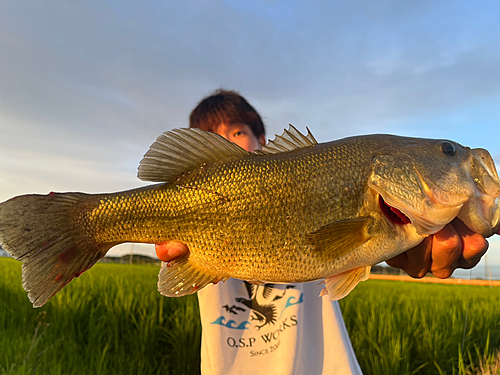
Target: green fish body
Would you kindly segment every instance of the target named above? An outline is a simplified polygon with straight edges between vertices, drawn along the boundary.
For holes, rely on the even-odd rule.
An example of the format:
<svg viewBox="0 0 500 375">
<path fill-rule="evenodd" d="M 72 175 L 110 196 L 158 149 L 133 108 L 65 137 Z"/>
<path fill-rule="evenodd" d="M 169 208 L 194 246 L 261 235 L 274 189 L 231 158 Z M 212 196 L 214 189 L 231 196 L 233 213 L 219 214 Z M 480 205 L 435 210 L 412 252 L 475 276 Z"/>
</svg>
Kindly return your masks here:
<svg viewBox="0 0 500 375">
<path fill-rule="evenodd" d="M 250 153 L 215 134 L 195 129 L 179 129 L 164 133 L 152 146 L 141 162 L 138 177 L 159 184 L 112 194 L 57 193 L 21 196 L 0 204 L 0 241 L 8 252 L 23 262 L 24 285 L 34 306 L 41 306 L 73 278 L 89 268 L 113 246 L 126 242 L 155 243 L 178 240 L 188 246 L 189 254 L 164 265 L 160 273 L 159 291 L 168 296 L 180 296 L 193 293 L 207 285 L 231 277 L 258 283 L 288 283 L 326 279 L 326 292 L 333 299 L 342 298 L 369 274 L 370 266 L 395 256 L 415 246 L 458 216 L 468 227 L 487 237 L 497 230 L 500 212 L 497 206 L 500 189 L 500 182 L 491 156 L 483 149 L 472 150 L 450 141 L 409 138 L 386 135 L 359 136 L 318 144 L 309 132 L 306 137 L 292 127 L 260 151 Z"/>
</svg>

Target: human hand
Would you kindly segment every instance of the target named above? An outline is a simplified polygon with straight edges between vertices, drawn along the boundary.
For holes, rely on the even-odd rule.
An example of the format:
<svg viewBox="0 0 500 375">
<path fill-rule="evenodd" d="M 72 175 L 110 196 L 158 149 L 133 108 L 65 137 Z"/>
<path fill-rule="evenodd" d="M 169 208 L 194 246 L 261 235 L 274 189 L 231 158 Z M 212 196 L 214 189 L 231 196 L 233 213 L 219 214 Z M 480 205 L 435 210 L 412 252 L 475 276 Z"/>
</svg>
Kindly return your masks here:
<svg viewBox="0 0 500 375">
<path fill-rule="evenodd" d="M 183 255 L 188 251 L 188 247 L 184 244 L 179 242 L 173 241 L 161 243 L 155 245 L 156 255 L 161 261 L 168 262 Z"/>
<path fill-rule="evenodd" d="M 476 265 L 487 250 L 489 245 L 485 238 L 469 230 L 458 218 L 447 225 L 439 232 L 427 238 L 417 246 L 393 258 L 386 261 L 389 266 L 403 269 L 409 275 L 415 278 L 420 278 L 424 276 L 429 272 L 439 278 L 446 278 L 450 277 L 456 268 L 470 269 Z"/>
</svg>

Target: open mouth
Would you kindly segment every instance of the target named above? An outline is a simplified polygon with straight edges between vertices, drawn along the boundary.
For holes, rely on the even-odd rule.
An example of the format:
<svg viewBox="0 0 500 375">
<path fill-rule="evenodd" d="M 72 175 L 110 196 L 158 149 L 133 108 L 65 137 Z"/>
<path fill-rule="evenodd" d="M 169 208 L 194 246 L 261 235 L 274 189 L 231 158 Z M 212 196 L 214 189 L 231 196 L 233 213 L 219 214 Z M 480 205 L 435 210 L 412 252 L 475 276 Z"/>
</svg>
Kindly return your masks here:
<svg viewBox="0 0 500 375">
<path fill-rule="evenodd" d="M 391 206 L 386 203 L 380 194 L 379 195 L 379 205 L 382 212 L 393 224 L 400 225 L 410 224 L 411 222 L 409 218 L 406 215 L 396 208 Z"/>
</svg>

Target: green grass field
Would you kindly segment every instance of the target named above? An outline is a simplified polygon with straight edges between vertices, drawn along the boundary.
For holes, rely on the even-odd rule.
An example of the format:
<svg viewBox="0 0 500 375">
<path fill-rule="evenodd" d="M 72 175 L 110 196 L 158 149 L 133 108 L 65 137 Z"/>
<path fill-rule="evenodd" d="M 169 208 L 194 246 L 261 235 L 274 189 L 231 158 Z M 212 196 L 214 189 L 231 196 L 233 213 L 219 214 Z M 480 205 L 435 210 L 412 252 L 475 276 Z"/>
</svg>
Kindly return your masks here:
<svg viewBox="0 0 500 375">
<path fill-rule="evenodd" d="M 42 308 L 33 310 L 22 287 L 20 264 L 12 259 L 0 258 L 0 374 L 199 374 L 200 328 L 196 296 L 173 298 L 162 297 L 156 290 L 158 266 L 99 264 L 74 281 Z M 359 285 L 341 304 L 348 330 L 360 364 L 365 374 L 474 374 L 481 363 L 493 362 L 500 347 L 500 288 L 408 283 L 370 280 Z M 467 324 L 464 339 L 464 322 L 467 309 Z"/>
<path fill-rule="evenodd" d="M 454 285 L 428 284 L 394 281 L 378 281 L 370 280 L 361 284 L 344 300 L 340 301 L 345 321 L 359 362 L 365 374 L 459 374 L 476 373 L 480 362 L 493 362 L 500 347 L 500 288 Z M 464 337 L 464 324 L 467 313 L 467 321 Z"/>
<path fill-rule="evenodd" d="M 157 291 L 156 283 L 159 267 L 127 265 L 99 264 L 71 283 L 41 308 L 33 309 L 22 287 L 20 262 L 10 259 L 0 258 L 0 373 L 14 374 L 199 374 L 199 354 L 201 329 L 196 296 L 173 299 L 162 297 Z"/>
</svg>

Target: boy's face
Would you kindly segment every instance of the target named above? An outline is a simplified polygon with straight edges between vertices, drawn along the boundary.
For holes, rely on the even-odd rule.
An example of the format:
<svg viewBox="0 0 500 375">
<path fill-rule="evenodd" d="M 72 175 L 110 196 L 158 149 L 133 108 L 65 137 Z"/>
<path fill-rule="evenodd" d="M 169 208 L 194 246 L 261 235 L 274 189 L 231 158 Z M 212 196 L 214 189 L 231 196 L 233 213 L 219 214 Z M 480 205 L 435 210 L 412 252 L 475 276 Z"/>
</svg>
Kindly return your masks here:
<svg viewBox="0 0 500 375">
<path fill-rule="evenodd" d="M 244 149 L 251 152 L 257 149 L 260 149 L 262 145 L 265 145 L 265 136 L 263 135 L 258 139 L 254 134 L 249 126 L 245 124 L 230 124 L 232 125 L 221 124 L 214 132 L 222 136 L 231 142 L 235 143 Z"/>
</svg>

